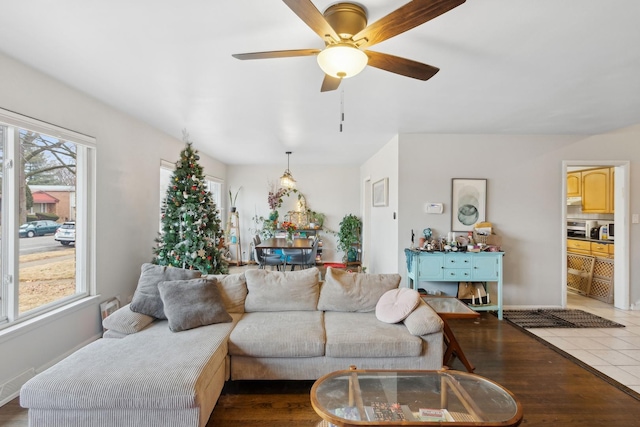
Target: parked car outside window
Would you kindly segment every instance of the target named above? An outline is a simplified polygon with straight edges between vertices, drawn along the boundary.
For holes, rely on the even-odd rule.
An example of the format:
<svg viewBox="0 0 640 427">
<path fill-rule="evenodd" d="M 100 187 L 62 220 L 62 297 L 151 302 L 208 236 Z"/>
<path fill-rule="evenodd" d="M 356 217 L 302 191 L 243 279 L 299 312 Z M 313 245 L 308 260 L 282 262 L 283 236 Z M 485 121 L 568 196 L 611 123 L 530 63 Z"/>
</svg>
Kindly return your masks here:
<svg viewBox="0 0 640 427">
<path fill-rule="evenodd" d="M 39 220 L 37 221 L 32 221 L 21 225 L 19 229 L 19 237 L 27 237 L 42 236 L 48 234 L 54 234 L 60 226 L 60 224 L 54 221 L 48 220 Z"/>
<path fill-rule="evenodd" d="M 71 244 L 75 244 L 75 237 L 76 233 L 75 226 L 75 222 L 64 222 L 58 229 L 55 234 L 54 239 L 62 244 L 66 246 Z"/>
</svg>

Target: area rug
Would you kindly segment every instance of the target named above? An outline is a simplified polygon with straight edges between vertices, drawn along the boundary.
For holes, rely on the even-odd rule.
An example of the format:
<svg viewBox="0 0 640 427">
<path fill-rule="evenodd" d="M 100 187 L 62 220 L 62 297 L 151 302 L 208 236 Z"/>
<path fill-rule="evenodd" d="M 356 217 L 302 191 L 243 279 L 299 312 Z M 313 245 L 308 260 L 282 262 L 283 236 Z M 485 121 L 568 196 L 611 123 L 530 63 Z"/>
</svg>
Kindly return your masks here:
<svg viewBox="0 0 640 427">
<path fill-rule="evenodd" d="M 504 310 L 503 315 L 504 319 L 523 328 L 604 328 L 625 327 L 623 325 L 584 311 L 575 309 L 541 309 L 537 310 Z"/>
</svg>

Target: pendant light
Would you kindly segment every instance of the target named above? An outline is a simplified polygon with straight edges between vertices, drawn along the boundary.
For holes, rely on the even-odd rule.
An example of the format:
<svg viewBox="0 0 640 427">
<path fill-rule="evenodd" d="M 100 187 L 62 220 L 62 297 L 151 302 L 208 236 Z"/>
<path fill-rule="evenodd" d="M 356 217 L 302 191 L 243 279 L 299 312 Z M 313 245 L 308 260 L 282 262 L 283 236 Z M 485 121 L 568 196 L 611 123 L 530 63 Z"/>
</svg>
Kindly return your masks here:
<svg viewBox="0 0 640 427">
<path fill-rule="evenodd" d="M 292 152 L 290 151 L 286 151 L 287 157 L 287 168 L 283 174 L 280 178 L 280 185 L 283 187 L 291 189 L 296 187 L 296 182 L 291 173 L 289 169 L 289 157 Z"/>
</svg>

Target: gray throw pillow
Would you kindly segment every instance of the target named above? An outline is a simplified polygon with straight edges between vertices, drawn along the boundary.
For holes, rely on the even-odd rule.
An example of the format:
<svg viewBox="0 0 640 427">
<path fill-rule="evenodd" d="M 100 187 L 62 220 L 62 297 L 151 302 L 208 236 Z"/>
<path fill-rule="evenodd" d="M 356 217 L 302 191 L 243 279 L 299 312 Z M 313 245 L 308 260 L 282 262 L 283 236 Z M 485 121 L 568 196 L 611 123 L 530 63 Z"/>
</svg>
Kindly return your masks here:
<svg viewBox="0 0 640 427">
<path fill-rule="evenodd" d="M 173 267 L 155 265 L 150 263 L 146 263 L 141 266 L 141 273 L 136 290 L 130 304 L 130 309 L 135 312 L 144 314 L 159 319 L 166 319 L 161 298 L 158 289 L 158 284 L 163 281 L 184 280 L 199 278 L 202 274 L 196 270 L 190 270 Z"/>
<path fill-rule="evenodd" d="M 325 311 L 360 312 L 367 312 L 374 311 L 380 297 L 389 290 L 398 288 L 401 278 L 399 274 L 352 273 L 329 267 L 325 275 L 325 280 L 321 288 L 318 304 L 318 310 Z"/>
<path fill-rule="evenodd" d="M 227 323 L 232 321 L 232 317 L 227 312 L 219 289 L 215 280 L 201 278 L 189 280 L 165 281 L 159 283 L 158 288 L 171 331 L 176 332 L 182 331 L 216 323 Z"/>
</svg>

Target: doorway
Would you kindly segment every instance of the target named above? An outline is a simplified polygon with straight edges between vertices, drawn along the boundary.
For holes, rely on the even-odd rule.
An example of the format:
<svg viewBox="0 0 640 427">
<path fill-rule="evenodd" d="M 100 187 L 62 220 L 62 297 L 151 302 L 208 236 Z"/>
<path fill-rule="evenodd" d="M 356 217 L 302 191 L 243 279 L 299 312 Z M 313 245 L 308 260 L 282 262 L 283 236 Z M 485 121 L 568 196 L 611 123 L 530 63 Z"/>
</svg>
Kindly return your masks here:
<svg viewBox="0 0 640 427">
<path fill-rule="evenodd" d="M 371 221 L 371 178 L 367 177 L 363 180 L 362 207 L 362 216 L 363 222 L 361 256 L 362 267 L 368 267 L 368 256 L 370 247 L 371 225 L 370 227 Z"/>
<path fill-rule="evenodd" d="M 592 167 L 615 167 L 614 200 L 615 208 L 614 212 L 615 233 L 614 280 L 614 306 L 619 309 L 630 310 L 629 257 L 629 207 L 630 187 L 629 183 L 630 161 L 563 161 L 562 168 L 562 227 L 563 231 L 562 236 L 562 274 L 561 299 L 563 308 L 567 307 L 567 265 L 566 261 L 567 257 L 567 203 L 566 199 L 567 193 L 567 172 L 574 167 L 580 167 L 586 169 Z"/>
</svg>

